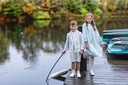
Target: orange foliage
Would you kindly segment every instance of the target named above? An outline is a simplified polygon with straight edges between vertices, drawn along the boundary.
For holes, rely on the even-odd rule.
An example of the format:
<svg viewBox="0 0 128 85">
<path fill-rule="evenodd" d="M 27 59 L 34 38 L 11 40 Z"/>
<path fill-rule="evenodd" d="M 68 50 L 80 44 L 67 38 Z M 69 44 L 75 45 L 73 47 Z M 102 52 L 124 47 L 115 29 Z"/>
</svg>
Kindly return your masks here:
<svg viewBox="0 0 128 85">
<path fill-rule="evenodd" d="M 25 16 L 19 16 L 18 19 L 19 24 L 20 23 L 24 23 L 25 21 Z"/>
<path fill-rule="evenodd" d="M 25 6 L 23 6 L 23 11 L 29 14 L 29 15 L 33 12 L 34 8 L 34 6 L 33 5 L 29 3 L 30 4 L 28 4 Z"/>
<path fill-rule="evenodd" d="M 30 26 L 26 27 L 25 26 L 24 33 L 31 37 L 32 36 L 36 33 L 36 30 L 32 27 L 34 26 L 28 25 Z"/>
</svg>

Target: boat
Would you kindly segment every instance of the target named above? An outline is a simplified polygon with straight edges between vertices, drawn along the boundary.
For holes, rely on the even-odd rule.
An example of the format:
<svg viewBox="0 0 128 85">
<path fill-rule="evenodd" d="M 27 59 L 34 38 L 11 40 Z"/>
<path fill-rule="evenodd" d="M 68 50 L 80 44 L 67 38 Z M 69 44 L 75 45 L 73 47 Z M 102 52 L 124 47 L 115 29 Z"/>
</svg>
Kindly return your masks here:
<svg viewBox="0 0 128 85">
<path fill-rule="evenodd" d="M 117 32 L 128 32 L 128 31 L 127 27 L 126 29 L 122 29 L 110 30 L 104 30 L 103 33 L 111 33 L 114 32 L 112 33 Z"/>
<path fill-rule="evenodd" d="M 108 53 L 113 54 L 128 54 L 128 37 L 120 37 L 116 38 L 113 38 L 109 43 L 107 47 Z"/>
<path fill-rule="evenodd" d="M 128 41 L 128 37 L 118 37 L 111 39 L 111 44 L 117 41 Z"/>
<path fill-rule="evenodd" d="M 111 42 L 109 41 L 113 38 L 120 37 L 128 37 L 128 32 L 127 31 L 125 32 L 113 32 L 107 33 L 103 33 L 102 37 L 102 41 L 107 42 Z"/>
</svg>

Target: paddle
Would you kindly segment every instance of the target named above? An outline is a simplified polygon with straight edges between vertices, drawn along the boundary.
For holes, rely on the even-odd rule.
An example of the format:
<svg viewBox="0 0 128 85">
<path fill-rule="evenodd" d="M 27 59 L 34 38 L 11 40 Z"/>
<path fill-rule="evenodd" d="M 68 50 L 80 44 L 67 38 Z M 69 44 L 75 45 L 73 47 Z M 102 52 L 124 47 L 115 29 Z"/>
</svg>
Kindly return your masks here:
<svg viewBox="0 0 128 85">
<path fill-rule="evenodd" d="M 71 69 L 66 69 L 62 70 L 58 72 L 56 72 L 50 75 L 52 76 L 49 77 L 54 78 L 59 77 L 59 76 L 67 74 Z"/>
<path fill-rule="evenodd" d="M 62 53 L 61 55 L 57 60 L 51 69 L 46 79 L 46 82 L 48 80 L 49 76 L 51 73 L 53 69 L 57 63 L 63 55 Z"/>
</svg>

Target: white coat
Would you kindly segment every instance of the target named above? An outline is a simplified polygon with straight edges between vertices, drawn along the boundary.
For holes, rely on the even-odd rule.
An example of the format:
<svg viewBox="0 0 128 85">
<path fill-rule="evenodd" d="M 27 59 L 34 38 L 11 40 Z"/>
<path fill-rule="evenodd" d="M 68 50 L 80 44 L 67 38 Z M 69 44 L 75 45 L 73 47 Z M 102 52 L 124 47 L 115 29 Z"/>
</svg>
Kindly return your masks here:
<svg viewBox="0 0 128 85">
<path fill-rule="evenodd" d="M 86 24 L 85 22 L 82 26 L 82 31 L 84 38 L 84 42 L 88 42 L 89 48 L 89 49 L 88 51 L 85 47 L 85 52 L 89 55 L 94 57 L 101 56 L 102 56 L 103 52 L 102 53 L 102 48 L 100 44 L 101 39 L 98 31 L 96 27 L 96 30 L 94 30 L 91 24 L 88 24 L 88 28 L 87 30 Z"/>
<path fill-rule="evenodd" d="M 71 53 L 72 51 L 79 52 L 80 50 L 84 50 L 84 41 L 83 34 L 77 30 L 76 29 L 74 36 L 76 38 L 73 38 L 73 32 L 71 31 L 67 34 L 66 41 L 65 45 L 64 50 L 69 50 Z"/>
</svg>

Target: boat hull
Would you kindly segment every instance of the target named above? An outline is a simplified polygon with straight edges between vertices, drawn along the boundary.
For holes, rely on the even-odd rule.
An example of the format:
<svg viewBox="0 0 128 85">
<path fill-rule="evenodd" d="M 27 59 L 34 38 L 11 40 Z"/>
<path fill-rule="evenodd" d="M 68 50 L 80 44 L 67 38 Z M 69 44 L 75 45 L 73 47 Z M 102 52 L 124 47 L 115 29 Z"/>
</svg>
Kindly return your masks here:
<svg viewBox="0 0 128 85">
<path fill-rule="evenodd" d="M 104 33 L 102 37 L 102 41 L 107 42 L 111 42 L 109 41 L 113 38 L 120 37 L 128 37 L 128 32 L 116 32 L 114 33 Z"/>
<path fill-rule="evenodd" d="M 104 30 L 103 33 L 108 33 L 121 32 L 128 32 L 128 29 L 117 29 L 115 30 Z"/>
<path fill-rule="evenodd" d="M 107 47 L 108 53 L 113 54 L 128 54 L 128 37 L 121 37 L 117 38 L 113 38 L 110 42 Z"/>
</svg>

